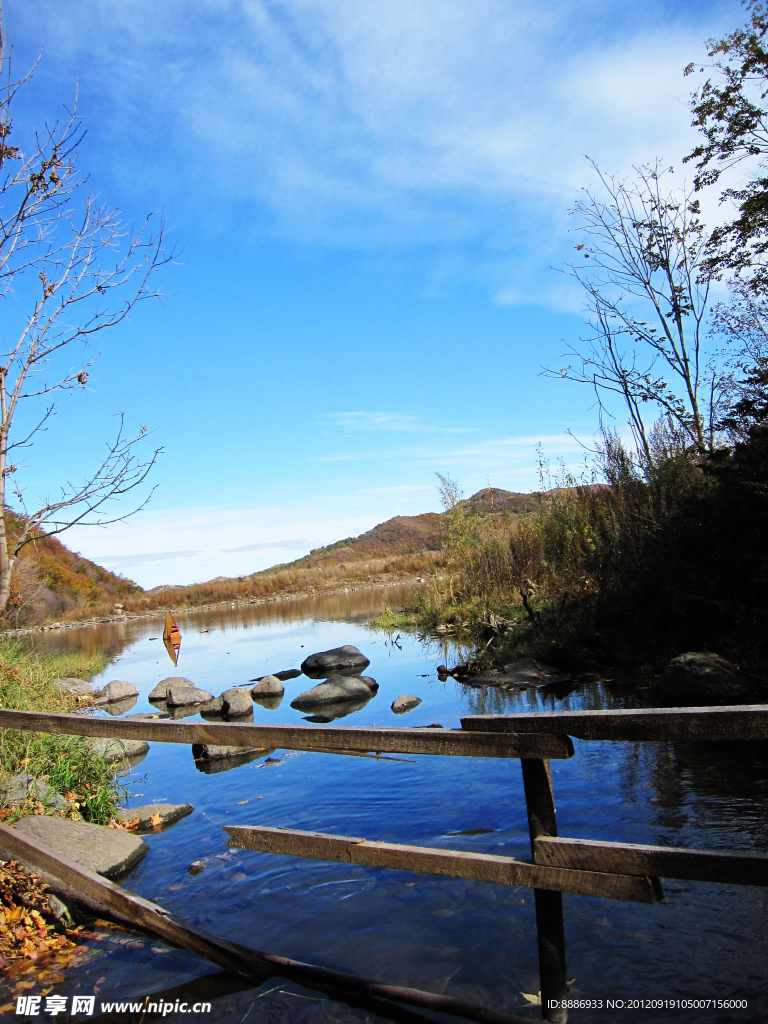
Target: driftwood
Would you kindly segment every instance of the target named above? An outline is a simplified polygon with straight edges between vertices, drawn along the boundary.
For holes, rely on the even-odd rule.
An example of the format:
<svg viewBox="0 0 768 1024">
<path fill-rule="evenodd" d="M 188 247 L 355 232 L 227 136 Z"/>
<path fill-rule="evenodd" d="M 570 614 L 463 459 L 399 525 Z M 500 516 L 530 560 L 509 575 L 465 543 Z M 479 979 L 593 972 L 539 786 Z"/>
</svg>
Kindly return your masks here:
<svg viewBox="0 0 768 1024">
<path fill-rule="evenodd" d="M 566 759 L 573 755 L 573 745 L 566 735 L 554 735 L 551 729 L 543 730 L 543 736 L 531 735 L 531 729 L 519 736 L 512 735 L 509 730 L 479 735 L 460 730 L 439 729 L 377 728 L 209 723 L 115 719 L 85 715 L 54 714 L 0 709 L 0 727 L 50 733 L 174 743 L 227 745 L 253 748 L 337 752 L 351 751 L 482 757 Z"/>
<path fill-rule="evenodd" d="M 726 851 L 715 851 L 547 837 L 542 836 L 535 841 L 534 859 L 537 864 L 592 871 L 656 876 L 660 877 L 757 886 L 768 886 L 768 855 Z"/>
<path fill-rule="evenodd" d="M 504 1014 L 453 998 L 409 988 L 388 985 L 259 951 L 211 935 L 198 927 L 188 924 L 158 905 L 125 891 L 119 886 L 76 863 L 34 846 L 15 833 L 12 828 L 0 824 L 0 846 L 5 853 L 62 882 L 68 890 L 84 896 L 90 906 L 98 905 L 109 916 L 154 934 L 176 946 L 189 950 L 234 974 L 256 977 L 261 982 L 276 974 L 312 987 L 381 998 L 458 1016 L 484 1024 L 531 1024 L 530 1020 Z"/>
<path fill-rule="evenodd" d="M 657 903 L 663 896 L 657 879 L 592 871 L 576 871 L 538 865 L 528 861 L 495 855 L 369 841 L 359 838 L 260 826 L 229 826 L 224 828 L 230 837 L 228 845 L 243 849 L 421 873 L 572 893 L 645 903 Z"/>
<path fill-rule="evenodd" d="M 610 710 L 543 712 L 523 714 L 466 716 L 461 719 L 462 728 L 472 733 L 487 732 L 491 734 L 500 732 L 540 734 L 544 733 L 563 734 L 587 740 L 659 741 L 671 740 L 743 741 L 768 739 L 768 704 L 753 705 L 609 711 Z"/>
</svg>

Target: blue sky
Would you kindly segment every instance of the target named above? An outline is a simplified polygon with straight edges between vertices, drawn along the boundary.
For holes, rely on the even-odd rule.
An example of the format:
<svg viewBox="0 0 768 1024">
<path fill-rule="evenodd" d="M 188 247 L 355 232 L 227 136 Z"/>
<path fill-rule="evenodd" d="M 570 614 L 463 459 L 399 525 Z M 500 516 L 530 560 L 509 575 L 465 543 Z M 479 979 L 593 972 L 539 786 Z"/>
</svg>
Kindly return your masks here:
<svg viewBox="0 0 768 1024">
<path fill-rule="evenodd" d="M 63 396 L 55 424 L 27 456 L 19 478 L 31 493 L 53 491 L 60 479 L 85 474 L 121 410 L 133 428 L 145 424 L 164 451 L 153 477 L 157 489 L 147 510 L 122 525 L 72 531 L 62 538 L 72 547 L 147 587 L 249 573 L 368 528 L 391 516 L 439 509 L 434 473 L 450 474 L 470 494 L 486 484 L 522 491 L 537 486 L 535 445 L 577 467 L 582 452 L 566 430 L 589 442 L 597 425 L 589 393 L 539 375 L 581 331 L 581 297 L 559 268 L 570 259 L 575 243 L 568 214 L 579 188 L 594 183 L 584 154 L 618 175 L 657 157 L 675 165 L 694 144 L 682 67 L 705 56 L 704 40 L 742 22 L 739 2 L 416 0 L 163 0 L 5 0 L 5 14 L 18 68 L 43 47 L 43 59 L 17 105 L 19 131 L 57 116 L 78 90 L 78 109 L 88 133 L 78 157 L 94 191 L 118 206 L 129 224 L 161 208 L 177 259 L 162 274 L 163 301 L 146 303 L 93 350 L 100 354 L 87 392 Z"/>
</svg>

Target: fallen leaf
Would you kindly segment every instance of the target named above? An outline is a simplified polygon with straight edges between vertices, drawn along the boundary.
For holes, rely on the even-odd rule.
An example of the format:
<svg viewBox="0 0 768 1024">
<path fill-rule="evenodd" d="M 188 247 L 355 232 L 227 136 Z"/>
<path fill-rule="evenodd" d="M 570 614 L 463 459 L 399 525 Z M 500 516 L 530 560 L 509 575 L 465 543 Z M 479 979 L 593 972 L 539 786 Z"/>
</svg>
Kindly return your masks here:
<svg viewBox="0 0 768 1024">
<path fill-rule="evenodd" d="M 238 805 L 244 805 L 249 803 L 249 800 L 238 801 Z"/>
<path fill-rule="evenodd" d="M 163 822 L 162 814 L 156 813 L 151 815 L 149 820 L 152 827 L 159 827 Z"/>
<path fill-rule="evenodd" d="M 521 994 L 526 1001 L 534 1005 L 541 1005 L 541 993 L 539 992 L 535 995 L 527 993 L 521 992 Z"/>
</svg>

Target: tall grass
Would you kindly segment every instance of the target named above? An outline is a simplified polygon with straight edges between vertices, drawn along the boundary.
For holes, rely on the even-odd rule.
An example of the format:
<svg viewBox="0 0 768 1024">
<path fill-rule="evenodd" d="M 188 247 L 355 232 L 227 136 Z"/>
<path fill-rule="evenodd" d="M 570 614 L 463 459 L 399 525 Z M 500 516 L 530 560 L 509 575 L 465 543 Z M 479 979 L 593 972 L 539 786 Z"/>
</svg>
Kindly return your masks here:
<svg viewBox="0 0 768 1024">
<path fill-rule="evenodd" d="M 7 729 L 0 731 L 0 777 L 5 779 L 23 772 L 45 782 L 69 801 L 72 811 L 89 821 L 105 824 L 113 817 L 119 804 L 120 790 L 112 767 L 93 752 L 85 737 L 64 736 Z M 78 699 L 61 691 L 54 685 L 57 679 L 69 676 L 89 678 L 103 669 L 107 660 L 102 654 L 38 655 L 17 641 L 0 638 L 0 705 L 6 709 L 66 713 L 78 711 Z M 4 815 L 11 821 L 25 813 L 40 811 L 33 800 Z"/>
</svg>

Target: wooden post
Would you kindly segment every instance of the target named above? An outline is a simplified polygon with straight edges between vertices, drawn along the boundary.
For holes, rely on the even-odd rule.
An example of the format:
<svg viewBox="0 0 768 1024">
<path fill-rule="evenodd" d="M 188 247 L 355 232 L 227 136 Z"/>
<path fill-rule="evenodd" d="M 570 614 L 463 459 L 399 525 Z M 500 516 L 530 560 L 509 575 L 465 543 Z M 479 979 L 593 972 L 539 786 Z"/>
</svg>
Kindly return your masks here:
<svg viewBox="0 0 768 1024">
<path fill-rule="evenodd" d="M 562 902 L 562 892 L 534 889 L 540 974 L 542 1019 L 553 1024 L 565 1024 L 568 1018 L 568 1010 L 561 1006 L 550 1007 L 550 1001 L 561 1001 L 567 998 L 564 932 Z M 558 836 L 549 760 L 541 759 L 527 759 L 521 761 L 530 835 L 532 858 L 536 857 L 535 840 L 541 836 Z"/>
</svg>

